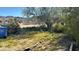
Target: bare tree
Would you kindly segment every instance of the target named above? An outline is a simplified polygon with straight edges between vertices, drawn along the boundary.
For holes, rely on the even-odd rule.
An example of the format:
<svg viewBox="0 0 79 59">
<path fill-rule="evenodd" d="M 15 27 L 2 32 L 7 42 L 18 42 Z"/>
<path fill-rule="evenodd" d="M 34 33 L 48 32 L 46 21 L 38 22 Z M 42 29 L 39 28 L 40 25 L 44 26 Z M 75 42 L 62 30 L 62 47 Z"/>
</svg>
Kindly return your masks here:
<svg viewBox="0 0 79 59">
<path fill-rule="evenodd" d="M 43 22 L 47 25 L 47 28 L 50 32 L 52 29 L 52 25 L 53 21 L 52 23 L 53 19 L 54 16 L 59 16 L 61 10 L 59 9 L 61 8 L 51 7 L 27 7 L 23 9 L 23 15 L 27 17 L 27 18 L 34 17 L 35 17 L 39 20 Z"/>
</svg>

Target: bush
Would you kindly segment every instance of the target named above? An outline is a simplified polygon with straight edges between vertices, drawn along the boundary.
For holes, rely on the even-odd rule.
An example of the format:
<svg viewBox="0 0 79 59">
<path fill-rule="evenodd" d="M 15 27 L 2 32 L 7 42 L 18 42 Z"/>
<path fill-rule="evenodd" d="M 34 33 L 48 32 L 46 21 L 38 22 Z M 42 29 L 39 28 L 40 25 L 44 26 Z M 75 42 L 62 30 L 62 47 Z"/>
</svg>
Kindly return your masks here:
<svg viewBox="0 0 79 59">
<path fill-rule="evenodd" d="M 60 23 L 55 23 L 53 26 L 53 30 L 56 32 L 63 32 L 64 30 L 64 25 L 63 25 Z"/>
<path fill-rule="evenodd" d="M 65 22 L 66 26 L 65 26 L 68 34 L 69 34 L 73 37 L 74 37 L 77 43 L 79 44 L 79 8 L 74 7 L 76 8 L 72 7 L 69 7 L 71 8 L 65 8 L 63 15 L 64 15 L 63 18 Z"/>
<path fill-rule="evenodd" d="M 6 26 L 8 29 L 8 34 L 13 34 L 17 33 L 19 28 L 20 28 L 16 20 L 17 19 L 9 19 L 9 23 L 5 25 L 2 26 Z"/>
<path fill-rule="evenodd" d="M 19 26 L 18 24 L 9 24 L 8 26 L 7 24 L 8 30 L 8 34 L 14 34 L 18 32 Z"/>
</svg>

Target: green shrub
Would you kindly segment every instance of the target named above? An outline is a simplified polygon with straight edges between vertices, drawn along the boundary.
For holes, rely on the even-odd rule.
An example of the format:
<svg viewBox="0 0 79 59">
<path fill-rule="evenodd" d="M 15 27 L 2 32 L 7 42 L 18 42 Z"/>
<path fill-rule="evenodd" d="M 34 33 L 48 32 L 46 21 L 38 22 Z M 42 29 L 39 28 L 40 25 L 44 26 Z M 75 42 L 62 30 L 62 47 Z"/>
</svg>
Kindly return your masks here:
<svg viewBox="0 0 79 59">
<path fill-rule="evenodd" d="M 7 25 L 8 29 L 8 33 L 11 34 L 16 34 L 14 33 L 18 32 L 19 26 L 16 24 L 11 24 Z"/>
<path fill-rule="evenodd" d="M 64 25 L 63 25 L 60 23 L 55 23 L 53 26 L 54 31 L 57 32 L 63 32 L 64 30 Z"/>
<path fill-rule="evenodd" d="M 10 20 L 9 24 L 3 26 L 6 26 L 8 29 L 8 34 L 14 34 L 18 32 L 19 26 L 15 19 L 8 19 Z"/>
<path fill-rule="evenodd" d="M 67 31 L 66 32 L 71 35 L 71 36 L 75 38 L 76 41 L 79 45 L 79 8 L 74 7 L 76 8 L 72 7 L 69 7 L 71 8 L 65 8 L 65 9 L 63 13 L 63 18 L 66 25 L 65 27 Z"/>
</svg>

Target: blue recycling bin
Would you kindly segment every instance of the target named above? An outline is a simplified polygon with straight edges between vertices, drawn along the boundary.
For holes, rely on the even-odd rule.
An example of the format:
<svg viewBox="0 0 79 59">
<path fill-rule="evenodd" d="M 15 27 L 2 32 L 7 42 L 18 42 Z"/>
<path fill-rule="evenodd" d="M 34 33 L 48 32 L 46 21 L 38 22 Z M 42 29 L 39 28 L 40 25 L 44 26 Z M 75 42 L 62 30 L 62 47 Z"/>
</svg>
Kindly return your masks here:
<svg viewBox="0 0 79 59">
<path fill-rule="evenodd" d="M 7 37 L 7 27 L 0 27 L 0 38 L 4 38 Z"/>
</svg>

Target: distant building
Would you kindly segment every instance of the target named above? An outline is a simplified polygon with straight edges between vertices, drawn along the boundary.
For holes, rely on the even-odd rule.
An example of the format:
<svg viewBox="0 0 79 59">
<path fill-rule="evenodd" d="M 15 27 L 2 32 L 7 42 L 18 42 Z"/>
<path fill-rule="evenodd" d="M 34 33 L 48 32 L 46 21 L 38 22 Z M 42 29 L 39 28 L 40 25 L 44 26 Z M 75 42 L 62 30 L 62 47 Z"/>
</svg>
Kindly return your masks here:
<svg viewBox="0 0 79 59">
<path fill-rule="evenodd" d="M 19 25 L 19 26 L 23 28 L 24 27 L 38 27 L 44 24 L 44 23 L 32 18 L 33 19 L 28 20 L 27 18 L 19 17 L 8 16 L 4 17 L 6 16 L 0 16 L 0 25 L 4 25 L 11 24 L 15 23 L 15 18 L 17 21 L 16 21 Z M 13 18 L 14 20 L 12 20 Z"/>
<path fill-rule="evenodd" d="M 11 23 L 12 21 L 9 19 L 14 19 L 14 17 L 12 16 L 5 16 L 7 17 L 3 16 L 0 16 L 0 25 L 6 25 Z"/>
</svg>

